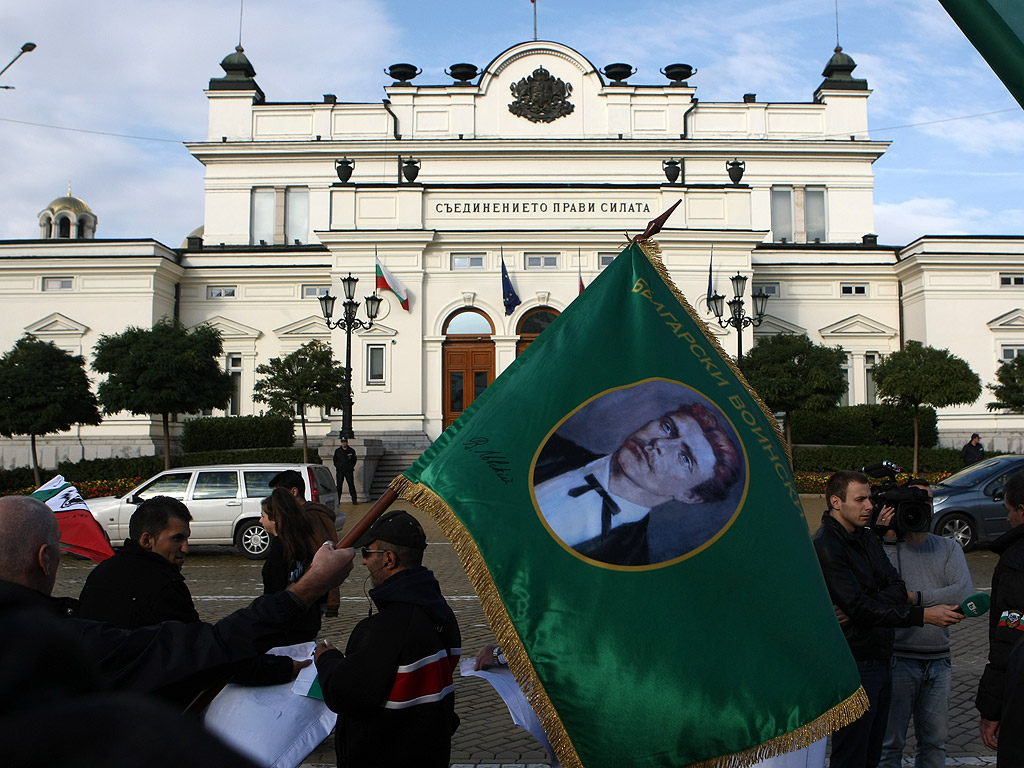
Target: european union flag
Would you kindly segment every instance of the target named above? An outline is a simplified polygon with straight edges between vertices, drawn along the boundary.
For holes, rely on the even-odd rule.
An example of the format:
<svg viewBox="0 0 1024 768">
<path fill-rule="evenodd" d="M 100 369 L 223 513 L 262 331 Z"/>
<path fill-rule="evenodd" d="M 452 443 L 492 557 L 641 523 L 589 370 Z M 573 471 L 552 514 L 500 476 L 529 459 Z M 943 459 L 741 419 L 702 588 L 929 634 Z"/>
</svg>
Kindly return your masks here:
<svg viewBox="0 0 1024 768">
<path fill-rule="evenodd" d="M 506 268 L 503 257 L 501 258 L 502 267 L 502 286 L 503 300 L 506 316 L 511 315 L 517 306 L 522 303 L 519 297 L 513 287 Z"/>
</svg>

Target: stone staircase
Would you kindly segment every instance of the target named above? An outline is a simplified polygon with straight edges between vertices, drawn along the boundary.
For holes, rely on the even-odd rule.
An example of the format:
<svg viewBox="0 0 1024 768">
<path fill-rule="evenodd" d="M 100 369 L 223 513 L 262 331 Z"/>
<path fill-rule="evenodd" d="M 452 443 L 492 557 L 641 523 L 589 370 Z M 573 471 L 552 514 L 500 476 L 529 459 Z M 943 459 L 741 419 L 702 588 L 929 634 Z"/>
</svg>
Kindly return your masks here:
<svg viewBox="0 0 1024 768">
<path fill-rule="evenodd" d="M 386 491 L 391 480 L 410 466 L 432 443 L 424 433 L 403 433 L 389 432 L 376 434 L 365 434 L 363 437 L 381 439 L 384 445 L 384 452 L 378 463 L 371 486 L 371 498 L 376 499 Z"/>
</svg>

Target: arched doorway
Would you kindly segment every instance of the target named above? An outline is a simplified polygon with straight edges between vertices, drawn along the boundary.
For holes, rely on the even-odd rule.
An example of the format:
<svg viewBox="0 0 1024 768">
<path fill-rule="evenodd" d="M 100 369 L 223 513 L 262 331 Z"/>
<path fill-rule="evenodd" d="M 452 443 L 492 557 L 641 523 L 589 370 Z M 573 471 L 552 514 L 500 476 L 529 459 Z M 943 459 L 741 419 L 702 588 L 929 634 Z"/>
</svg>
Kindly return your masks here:
<svg viewBox="0 0 1024 768">
<path fill-rule="evenodd" d="M 559 314 L 558 310 L 548 307 L 537 307 L 526 312 L 520 320 L 516 330 L 520 338 L 517 343 L 516 352 L 517 357 L 548 327 Z"/>
<path fill-rule="evenodd" d="M 443 427 L 447 428 L 483 391 L 495 378 L 495 347 L 492 337 L 494 330 L 492 322 L 487 315 L 472 309 L 463 309 L 454 313 L 446 320 L 442 330 L 446 337 L 443 346 Z"/>
</svg>

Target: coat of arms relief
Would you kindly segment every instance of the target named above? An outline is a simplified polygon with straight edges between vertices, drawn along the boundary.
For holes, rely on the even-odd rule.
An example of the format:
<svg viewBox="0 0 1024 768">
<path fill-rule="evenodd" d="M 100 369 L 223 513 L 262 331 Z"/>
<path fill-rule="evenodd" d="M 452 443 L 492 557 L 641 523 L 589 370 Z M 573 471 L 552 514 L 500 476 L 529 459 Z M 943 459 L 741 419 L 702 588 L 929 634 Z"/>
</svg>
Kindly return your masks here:
<svg viewBox="0 0 1024 768">
<path fill-rule="evenodd" d="M 552 76 L 542 65 L 534 70 L 532 74 L 511 85 L 510 90 L 516 100 L 509 104 L 509 109 L 512 114 L 525 118 L 533 122 L 551 122 L 558 118 L 571 114 L 575 106 L 567 100 L 572 91 L 572 85 Z"/>
</svg>

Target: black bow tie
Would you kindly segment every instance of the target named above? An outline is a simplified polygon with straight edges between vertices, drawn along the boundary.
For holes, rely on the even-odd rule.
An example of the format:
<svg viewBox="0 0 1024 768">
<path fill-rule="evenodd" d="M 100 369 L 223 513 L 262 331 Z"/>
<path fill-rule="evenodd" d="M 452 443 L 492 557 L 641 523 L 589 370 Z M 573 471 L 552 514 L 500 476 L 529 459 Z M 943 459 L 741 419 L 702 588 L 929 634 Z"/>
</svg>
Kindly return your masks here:
<svg viewBox="0 0 1024 768">
<path fill-rule="evenodd" d="M 586 484 L 569 490 L 567 494 L 574 498 L 591 491 L 597 492 L 602 501 L 602 536 L 607 535 L 611 529 L 611 518 L 620 512 L 620 507 L 603 486 L 599 482 L 593 474 L 586 474 L 583 479 Z"/>
</svg>

